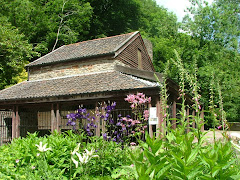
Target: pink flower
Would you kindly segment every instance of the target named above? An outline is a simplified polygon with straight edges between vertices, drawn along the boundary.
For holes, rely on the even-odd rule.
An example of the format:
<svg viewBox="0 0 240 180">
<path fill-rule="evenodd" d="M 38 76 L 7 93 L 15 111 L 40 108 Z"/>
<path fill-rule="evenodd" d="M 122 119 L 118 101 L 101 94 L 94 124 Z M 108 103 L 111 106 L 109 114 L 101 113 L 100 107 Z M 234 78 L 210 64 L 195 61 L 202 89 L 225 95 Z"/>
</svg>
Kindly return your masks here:
<svg viewBox="0 0 240 180">
<path fill-rule="evenodd" d="M 217 114 L 214 114 L 215 117 L 217 117 Z"/>
<path fill-rule="evenodd" d="M 167 116 L 166 112 L 164 115 L 164 118 L 168 117 Z"/>
<path fill-rule="evenodd" d="M 151 97 L 149 97 L 147 101 L 149 102 L 147 103 L 151 103 Z"/>
<path fill-rule="evenodd" d="M 140 124 L 141 122 L 138 120 L 137 120 L 132 121 L 136 124 Z"/>
<path fill-rule="evenodd" d="M 144 129 L 148 128 L 147 127 L 147 125 L 143 126 Z"/>
<path fill-rule="evenodd" d="M 19 159 L 15 159 L 17 160 L 14 162 L 19 163 Z"/>
<path fill-rule="evenodd" d="M 167 108 L 169 108 L 168 104 L 166 107 Z"/>
<path fill-rule="evenodd" d="M 200 105 L 198 106 L 199 110 L 201 110 L 201 106 Z"/>
<path fill-rule="evenodd" d="M 129 165 L 132 167 L 134 167 L 134 164 Z"/>
<path fill-rule="evenodd" d="M 123 121 L 127 121 L 127 118 L 125 117 L 122 118 Z"/>
<path fill-rule="evenodd" d="M 131 104 L 130 108 L 131 107 L 133 110 L 135 108 L 135 104 Z"/>
<path fill-rule="evenodd" d="M 131 142 L 130 144 L 131 146 L 135 146 L 137 144 L 135 142 Z"/>
<path fill-rule="evenodd" d="M 144 116 L 143 114 L 144 120 L 148 120 L 149 116 L 149 111 L 148 110 L 144 110 Z"/>
<path fill-rule="evenodd" d="M 217 127 L 217 129 L 221 129 L 223 127 L 221 125 Z"/>
</svg>

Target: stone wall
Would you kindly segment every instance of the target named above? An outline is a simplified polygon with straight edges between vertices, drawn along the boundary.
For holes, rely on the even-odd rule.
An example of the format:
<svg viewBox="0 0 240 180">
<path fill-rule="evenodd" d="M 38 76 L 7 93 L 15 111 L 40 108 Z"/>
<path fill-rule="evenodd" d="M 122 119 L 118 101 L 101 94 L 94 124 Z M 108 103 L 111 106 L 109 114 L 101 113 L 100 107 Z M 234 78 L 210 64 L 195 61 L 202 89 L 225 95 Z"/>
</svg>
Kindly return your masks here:
<svg viewBox="0 0 240 180">
<path fill-rule="evenodd" d="M 37 80 L 48 79 L 73 75 L 84 74 L 105 71 L 114 70 L 115 63 L 116 64 L 126 66 L 126 65 L 121 62 L 117 60 L 109 60 L 105 59 L 107 60 L 98 60 L 78 61 L 61 63 L 53 65 L 49 65 L 41 67 L 35 67 L 30 69 L 29 74 L 29 80 Z"/>
</svg>

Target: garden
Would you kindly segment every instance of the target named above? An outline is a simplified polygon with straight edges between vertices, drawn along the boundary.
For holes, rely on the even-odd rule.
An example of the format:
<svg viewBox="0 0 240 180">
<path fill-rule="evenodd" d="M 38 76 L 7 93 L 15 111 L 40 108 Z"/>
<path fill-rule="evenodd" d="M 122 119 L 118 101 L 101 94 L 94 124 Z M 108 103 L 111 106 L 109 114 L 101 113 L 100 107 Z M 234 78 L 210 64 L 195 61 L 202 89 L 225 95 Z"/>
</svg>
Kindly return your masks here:
<svg viewBox="0 0 240 180">
<path fill-rule="evenodd" d="M 181 107 L 178 119 L 170 118 L 168 102 L 168 97 L 166 85 L 166 75 L 160 90 L 161 97 L 162 117 L 161 121 L 167 122 L 162 134 L 151 137 L 148 132 L 148 123 L 149 117 L 148 104 L 151 103 L 151 97 L 146 97 L 144 93 L 129 94 L 125 99 L 129 104 L 132 109 L 133 114 L 125 117 L 119 116 L 113 120 L 111 114 L 117 105 L 115 102 L 108 102 L 100 104 L 94 116 L 90 116 L 88 112 L 84 107 L 80 107 L 73 113 L 67 115 L 68 120 L 68 125 L 72 126 L 72 130 L 60 133 L 56 131 L 50 135 L 39 137 L 37 132 L 30 134 L 25 138 L 19 138 L 15 139 L 9 144 L 0 147 L 0 179 L 93 179 L 190 179 L 240 179 L 240 162 L 239 158 L 240 146 L 239 138 L 234 138 L 227 136 L 228 125 L 222 105 L 221 92 L 221 87 L 217 88 L 217 93 L 214 88 L 210 87 L 210 112 L 208 112 L 212 118 L 213 127 L 208 131 L 213 131 L 213 135 L 219 129 L 223 130 L 223 139 L 220 140 L 214 139 L 213 143 L 209 143 L 205 138 L 206 132 L 201 132 L 202 120 L 200 115 L 203 110 L 201 102 L 200 90 L 198 85 L 196 73 L 197 67 L 195 73 L 191 73 L 184 68 L 180 59 L 178 57 L 177 60 L 173 61 L 180 71 L 179 75 L 180 81 L 179 98 Z M 93 132 L 96 127 L 94 121 L 96 117 L 99 117 L 105 125 L 105 130 L 100 137 L 93 136 Z M 196 112 L 195 116 L 186 114 L 186 107 L 185 98 L 187 93 L 192 95 L 192 107 Z M 171 120 L 176 120 L 178 125 L 176 129 L 172 128 Z M 216 104 L 214 98 L 217 94 L 220 103 Z M 191 127 L 192 122 L 196 123 L 196 128 Z M 81 126 L 83 121 L 87 122 L 86 126 Z M 186 128 L 190 128 L 190 132 L 186 133 Z M 78 123 L 80 128 L 75 128 Z M 167 67 L 164 74 L 167 75 Z"/>
</svg>

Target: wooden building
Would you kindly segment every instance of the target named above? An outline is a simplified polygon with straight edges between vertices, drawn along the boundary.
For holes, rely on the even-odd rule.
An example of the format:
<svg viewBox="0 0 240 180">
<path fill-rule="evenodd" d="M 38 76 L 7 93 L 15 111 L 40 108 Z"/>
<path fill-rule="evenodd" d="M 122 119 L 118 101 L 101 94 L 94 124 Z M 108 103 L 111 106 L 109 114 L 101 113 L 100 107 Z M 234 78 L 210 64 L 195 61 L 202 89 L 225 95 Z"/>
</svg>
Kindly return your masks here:
<svg viewBox="0 0 240 180">
<path fill-rule="evenodd" d="M 69 129 L 66 125 L 67 121 L 66 116 L 67 113 L 73 111 L 81 104 L 90 109 L 94 109 L 98 102 L 109 100 L 117 102 L 117 111 L 130 111 L 129 104 L 123 100 L 128 94 L 133 93 L 142 92 L 152 97 L 151 107 L 156 105 L 159 119 L 161 120 L 159 87 L 154 76 L 155 72 L 152 61 L 152 50 L 151 43 L 143 40 L 139 32 L 132 32 L 132 33 L 91 40 L 63 46 L 34 61 L 26 66 L 28 73 L 28 80 L 8 88 L 0 91 L 0 109 L 5 112 L 8 111 L 12 112 L 11 125 L 7 131 L 14 138 L 21 136 L 25 136 L 27 132 L 39 131 L 43 134 L 47 133 L 56 129 L 59 131 Z M 168 79 L 169 103 L 172 109 L 172 117 L 176 117 L 176 99 L 178 95 L 178 86 L 172 81 Z M 3 114 L 0 123 L 5 124 Z M 155 74 L 162 80 L 162 75 L 158 73 Z M 9 120 L 9 113 L 7 117 Z"/>
</svg>

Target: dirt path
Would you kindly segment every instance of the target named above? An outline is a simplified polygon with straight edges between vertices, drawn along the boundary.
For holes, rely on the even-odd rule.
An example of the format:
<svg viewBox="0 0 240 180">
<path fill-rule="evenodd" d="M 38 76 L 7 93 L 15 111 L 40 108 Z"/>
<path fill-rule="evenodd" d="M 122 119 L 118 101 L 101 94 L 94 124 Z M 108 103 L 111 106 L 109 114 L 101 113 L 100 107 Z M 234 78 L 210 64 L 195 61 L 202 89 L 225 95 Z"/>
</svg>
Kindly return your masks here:
<svg viewBox="0 0 240 180">
<path fill-rule="evenodd" d="M 205 136 L 207 141 L 211 143 L 212 142 L 214 141 L 214 135 L 213 131 L 209 131 Z M 227 131 L 227 135 L 231 137 L 232 138 L 234 138 L 236 136 L 240 137 L 240 131 Z M 216 131 L 215 132 L 216 140 L 223 139 L 223 131 L 218 130 Z"/>
</svg>

